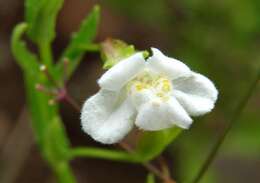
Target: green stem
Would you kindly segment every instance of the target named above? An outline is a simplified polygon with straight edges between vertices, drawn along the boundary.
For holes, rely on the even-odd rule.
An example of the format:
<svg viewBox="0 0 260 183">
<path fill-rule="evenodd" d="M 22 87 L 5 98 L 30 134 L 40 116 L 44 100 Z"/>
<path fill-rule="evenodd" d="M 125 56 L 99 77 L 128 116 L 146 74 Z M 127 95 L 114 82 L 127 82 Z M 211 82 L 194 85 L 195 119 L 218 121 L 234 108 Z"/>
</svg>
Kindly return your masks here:
<svg viewBox="0 0 260 183">
<path fill-rule="evenodd" d="M 53 165 L 51 162 L 50 164 L 56 176 L 59 183 L 76 183 L 76 181 L 74 177 L 71 169 L 69 164 L 69 160 L 64 161 L 62 160 L 63 161 L 58 161 Z M 53 69 L 53 59 L 52 55 L 51 44 L 48 42 L 43 42 L 38 44 L 40 56 L 42 63 L 46 65 L 48 69 L 48 71 L 50 75 L 48 79 L 52 78 L 53 74 L 54 76 Z M 44 143 L 43 148 L 48 148 L 46 144 L 45 145 Z M 54 83 L 56 82 L 54 79 Z M 57 85 L 55 84 L 51 83 L 54 85 Z M 46 131 L 43 132 L 47 133 Z M 54 149 L 53 151 L 50 152 L 54 152 Z"/>
<path fill-rule="evenodd" d="M 85 51 L 89 51 L 96 52 L 100 51 L 100 44 L 83 44 L 79 46 L 80 49 Z"/>
<path fill-rule="evenodd" d="M 69 162 L 62 162 L 57 165 L 55 165 L 55 170 L 56 176 L 58 180 L 59 183 L 76 183 L 76 181 L 72 173 L 72 171 L 68 163 Z"/>
<path fill-rule="evenodd" d="M 109 150 L 100 148 L 82 147 L 77 147 L 79 148 L 75 148 L 70 151 L 70 159 L 72 159 L 77 157 L 81 157 L 98 158 L 112 160 L 116 161 L 127 162 L 136 163 L 138 162 L 138 158 L 137 158 L 133 155 L 130 154 L 123 151 L 121 151 Z"/>
<path fill-rule="evenodd" d="M 41 59 L 43 64 L 44 64 L 50 69 L 52 69 L 52 65 L 53 61 L 51 47 L 49 43 L 47 42 L 41 42 L 43 43 L 39 43 L 38 45 Z"/>
<path fill-rule="evenodd" d="M 202 179 L 204 175 L 216 156 L 228 133 L 232 128 L 234 125 L 238 120 L 241 115 L 241 114 L 247 103 L 247 102 L 253 93 L 253 92 L 257 85 L 260 78 L 260 71 L 259 69 L 256 77 L 252 83 L 249 89 L 246 93 L 244 97 L 242 98 L 235 111 L 234 114 L 226 128 L 220 136 L 215 144 L 212 149 L 207 158 L 201 167 L 197 175 L 193 181 L 191 182 L 193 183 L 197 183 Z"/>
</svg>

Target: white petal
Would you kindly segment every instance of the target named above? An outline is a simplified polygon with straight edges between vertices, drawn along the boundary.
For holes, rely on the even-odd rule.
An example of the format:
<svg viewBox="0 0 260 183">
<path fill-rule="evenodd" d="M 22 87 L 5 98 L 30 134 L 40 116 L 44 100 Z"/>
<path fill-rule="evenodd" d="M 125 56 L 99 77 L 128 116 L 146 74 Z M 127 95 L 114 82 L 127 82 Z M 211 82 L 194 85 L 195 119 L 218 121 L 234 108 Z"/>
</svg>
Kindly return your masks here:
<svg viewBox="0 0 260 183">
<path fill-rule="evenodd" d="M 102 77 L 98 80 L 98 84 L 99 84 L 101 88 L 109 90 L 114 91 L 121 89 L 126 83 L 135 77 L 138 73 L 144 69 L 145 65 L 145 61 L 142 53 L 137 53 L 123 60 L 114 66 L 102 75 Z"/>
<path fill-rule="evenodd" d="M 188 78 L 182 79 L 173 80 L 173 87 L 174 89 L 173 94 L 184 108 L 191 116 L 195 116 L 202 115 L 206 113 L 211 111 L 214 107 L 217 98 L 218 92 L 214 85 L 209 79 L 204 76 L 200 74 L 196 73 L 193 72 L 192 76 Z"/>
<path fill-rule="evenodd" d="M 171 98 L 171 99 L 166 102 L 165 102 L 161 100 L 153 100 L 142 105 L 139 111 L 138 112 L 137 118 L 135 124 L 140 128 L 146 130 L 154 131 L 155 130 L 159 130 L 172 127 L 172 126 L 176 125 L 180 127 L 185 129 L 189 128 L 189 127 L 192 122 L 192 120 L 186 112 L 174 97 Z"/>
<path fill-rule="evenodd" d="M 82 109 L 81 120 L 83 130 L 88 134 L 94 139 L 102 143 L 109 144 L 115 143 L 119 141 L 132 129 L 134 122 L 135 111 L 128 100 L 124 100 L 123 102 L 118 101 L 120 97 L 117 93 L 111 91 L 105 90 L 100 90 L 97 94 L 89 98 L 84 104 Z"/>
<path fill-rule="evenodd" d="M 191 74 L 191 72 L 189 68 L 183 63 L 173 58 L 168 57 L 164 55 L 161 51 L 155 48 L 151 48 L 153 53 L 153 57 L 152 55 L 148 60 L 148 67 L 152 70 L 161 74 L 165 75 L 171 79 L 177 79 L 175 78 L 190 76 Z"/>
<path fill-rule="evenodd" d="M 132 104 L 134 105 L 137 110 L 139 110 L 142 105 L 150 101 L 154 98 L 156 97 L 153 91 L 148 89 L 142 89 L 141 91 L 137 91 L 134 85 L 133 87 L 132 85 L 131 92 L 130 96 Z"/>
</svg>

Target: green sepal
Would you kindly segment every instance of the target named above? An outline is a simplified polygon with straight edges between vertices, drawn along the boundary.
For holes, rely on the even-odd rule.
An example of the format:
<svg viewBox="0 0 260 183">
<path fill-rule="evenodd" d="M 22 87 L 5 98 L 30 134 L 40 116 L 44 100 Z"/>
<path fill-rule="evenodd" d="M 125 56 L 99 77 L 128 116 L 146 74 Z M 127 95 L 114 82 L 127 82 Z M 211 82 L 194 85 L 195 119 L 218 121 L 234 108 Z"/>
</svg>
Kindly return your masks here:
<svg viewBox="0 0 260 183">
<path fill-rule="evenodd" d="M 150 161 L 160 154 L 161 154 L 164 149 L 172 142 L 173 142 L 176 137 L 182 132 L 182 129 L 181 129 L 177 127 L 174 127 L 169 129 L 151 132 L 146 131 L 144 132 L 143 132 L 142 136 L 138 142 L 137 147 L 135 151 L 135 154 L 144 162 Z"/>
<path fill-rule="evenodd" d="M 103 63 L 103 68 L 106 69 L 108 69 L 112 67 L 123 59 L 124 59 L 132 55 L 136 52 L 135 49 L 133 45 L 129 45 L 121 40 L 108 38 L 103 42 L 101 44 L 101 55 L 104 65 Z"/>
</svg>

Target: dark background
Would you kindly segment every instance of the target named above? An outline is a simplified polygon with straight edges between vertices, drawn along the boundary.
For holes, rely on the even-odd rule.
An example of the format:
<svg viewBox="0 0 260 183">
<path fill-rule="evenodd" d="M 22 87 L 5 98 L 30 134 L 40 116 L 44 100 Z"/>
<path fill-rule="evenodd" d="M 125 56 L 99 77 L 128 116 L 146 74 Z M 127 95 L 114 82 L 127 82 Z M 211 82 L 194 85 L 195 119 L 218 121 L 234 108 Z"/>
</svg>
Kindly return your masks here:
<svg viewBox="0 0 260 183">
<path fill-rule="evenodd" d="M 135 45 L 138 49 L 149 49 L 149 47 L 157 47 L 167 54 L 185 62 L 194 70 L 204 74 L 214 81 L 220 93 L 219 99 L 213 112 L 202 117 L 196 119 L 192 128 L 181 135 L 167 150 L 165 154 L 174 176 L 180 182 L 187 182 L 192 179 L 221 132 L 234 114 L 234 110 L 241 98 L 248 89 L 260 64 L 260 1 L 256 0 L 127 0 L 106 0 L 101 1 L 89 0 L 66 0 L 59 16 L 57 26 L 57 37 L 53 45 L 53 49 L 57 58 L 66 45 L 72 32 L 76 31 L 81 21 L 96 3 L 100 4 L 102 12 L 97 42 L 101 41 L 108 37 L 118 38 Z M 23 0 L 0 0 L 0 177 L 0 182 L 9 183 L 43 183 L 56 182 L 46 163 L 41 157 L 33 138 L 25 103 L 25 98 L 22 75 L 10 52 L 10 37 L 13 27 L 19 22 L 23 20 Z M 240 119 L 229 134 L 216 159 L 210 168 L 202 182 L 209 183 L 256 183 L 260 182 L 260 93 L 259 86 L 250 99 Z M 119 183 L 123 182 L 136 183 L 144 183 L 146 172 L 142 166 L 92 159 L 77 159 L 71 164 L 79 182 L 99 183 L 108 182 Z M 92 53 L 86 55 L 74 76 L 69 82 L 69 90 L 80 104 L 84 103 L 85 98 L 95 93 L 98 89 L 96 81 L 103 71 L 99 55 Z M 62 105 L 61 111 L 72 145 L 98 145 L 80 130 L 79 115 L 70 106 Z"/>
</svg>

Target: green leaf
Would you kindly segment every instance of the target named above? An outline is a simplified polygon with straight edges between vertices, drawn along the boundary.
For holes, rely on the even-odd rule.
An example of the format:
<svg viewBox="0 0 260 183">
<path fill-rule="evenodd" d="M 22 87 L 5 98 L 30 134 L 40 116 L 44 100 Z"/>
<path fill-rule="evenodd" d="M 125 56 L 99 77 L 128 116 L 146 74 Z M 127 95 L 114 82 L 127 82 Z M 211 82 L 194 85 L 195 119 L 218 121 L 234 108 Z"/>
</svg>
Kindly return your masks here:
<svg viewBox="0 0 260 183">
<path fill-rule="evenodd" d="M 32 75 L 25 72 L 25 79 L 27 99 L 29 105 L 32 118 L 32 125 L 36 138 L 37 142 L 39 145 L 44 157 L 57 172 L 55 173 L 59 176 L 60 171 L 64 171 L 58 169 L 61 167 L 56 167 L 63 162 L 68 161 L 68 154 L 70 146 L 69 141 L 58 113 L 58 105 L 49 105 L 49 101 L 51 98 L 45 94 L 40 92 L 35 89 L 35 85 L 38 83 L 41 83 L 45 85 L 50 85 L 47 79 L 41 72 L 37 75 Z"/>
<path fill-rule="evenodd" d="M 67 71 L 68 77 L 70 76 L 77 67 L 84 54 L 86 50 L 85 47 L 88 47 L 93 48 L 93 46 L 92 42 L 94 39 L 96 35 L 100 16 L 100 10 L 99 6 L 95 6 L 88 16 L 86 18 L 82 23 L 78 32 L 73 35 L 71 40 L 69 44 L 62 55 L 61 59 L 60 60 L 57 65 L 58 72 L 62 72 L 64 65 L 64 60 L 68 60 Z"/>
<path fill-rule="evenodd" d="M 12 52 L 17 62 L 24 71 L 31 74 L 37 74 L 39 69 L 39 66 L 37 57 L 28 50 L 26 46 L 24 41 L 20 40 L 27 29 L 27 27 L 28 27 L 26 23 L 20 23 L 15 27 L 12 35 L 11 44 Z"/>
<path fill-rule="evenodd" d="M 128 57 L 132 55 L 136 52 L 134 47 L 133 45 L 129 45 L 121 40 L 113 39 L 110 38 L 106 40 L 101 44 L 101 53 L 102 59 L 104 63 L 103 68 L 105 69 L 109 69 L 121 60 Z"/>
<path fill-rule="evenodd" d="M 146 183 L 155 183 L 155 178 L 153 174 L 152 173 L 148 173 L 146 181 Z"/>
<path fill-rule="evenodd" d="M 32 118 L 33 129 L 37 138 L 37 139 L 41 145 L 42 145 L 45 133 L 53 119 L 57 114 L 58 110 L 58 106 L 56 105 L 49 105 L 49 101 L 51 97 L 35 89 L 36 84 L 40 83 L 46 86 L 47 84 L 47 87 L 49 83 L 46 77 L 40 71 L 37 75 L 33 75 L 25 72 L 24 74 L 25 80 L 27 99 L 27 101 L 29 105 Z"/>
<path fill-rule="evenodd" d="M 50 85 L 50 84 L 46 77 L 40 72 L 36 75 L 32 75 L 25 72 L 25 79 L 27 99 L 29 105 L 32 118 L 32 123 L 33 129 L 35 133 L 36 139 L 40 146 L 43 152 L 44 156 L 53 166 L 58 162 L 66 160 L 68 157 L 69 145 L 69 141 L 58 113 L 58 105 L 56 104 L 52 105 L 48 104 L 51 97 L 43 93 L 36 90 L 35 86 L 38 82 L 46 86 Z"/>
<path fill-rule="evenodd" d="M 29 105 L 32 119 L 32 125 L 36 140 L 44 156 L 53 168 L 60 182 L 67 183 L 75 183 L 75 181 L 68 164 L 66 160 L 69 146 L 68 139 L 63 128 L 64 128 L 58 116 L 57 105 L 51 106 L 48 103 L 50 97 L 40 92 L 35 89 L 35 85 L 38 83 L 47 83 L 46 77 L 43 76 L 41 72 L 34 74 L 36 72 L 28 72 L 24 69 L 24 73 L 26 88 L 27 101 Z"/>
<path fill-rule="evenodd" d="M 46 79 L 40 71 L 39 73 L 39 67 L 38 60 L 35 55 L 30 52 L 26 47 L 25 43 L 20 39 L 27 28 L 27 23 L 19 23 L 15 28 L 12 35 L 12 51 L 19 65 L 20 65 L 24 72 L 25 79 L 27 100 L 30 107 L 30 111 L 33 119 L 32 120 L 33 128 L 36 135 L 36 139 L 41 146 L 44 132 L 46 128 L 48 120 L 48 106 L 49 108 L 48 101 L 48 97 L 40 92 L 36 91 L 35 86 L 38 83 L 46 83 Z"/>
<path fill-rule="evenodd" d="M 37 57 L 29 51 L 26 47 L 25 42 L 21 40 L 23 34 L 27 28 L 27 23 L 19 23 L 15 28 L 12 35 L 12 51 L 19 65 L 20 65 L 24 72 L 26 88 L 27 100 L 30 107 L 32 118 L 33 128 L 35 132 L 37 141 L 42 145 L 44 145 L 43 142 L 44 136 L 46 132 L 50 126 L 51 121 L 57 118 L 58 114 L 56 105 L 52 106 L 49 105 L 48 102 L 50 99 L 50 97 L 40 92 L 35 89 L 36 84 L 40 83 L 48 86 L 49 82 L 43 73 L 39 71 L 39 66 Z M 54 132 L 59 135 L 60 133 Z M 54 122 L 55 124 L 58 122 Z"/>
<path fill-rule="evenodd" d="M 135 154 L 145 162 L 151 160 L 160 154 L 182 131 L 183 130 L 177 127 L 174 127 L 169 129 L 159 131 L 151 132 L 144 132 L 143 135 L 138 143 L 137 147 L 135 151 Z"/>
<path fill-rule="evenodd" d="M 59 180 L 62 179 L 64 183 L 75 183 L 73 176 L 71 172 L 67 163 L 68 154 L 69 148 L 69 143 L 63 125 L 60 120 L 58 112 L 58 105 L 49 105 L 48 101 L 50 100 L 50 97 L 36 90 L 34 86 L 38 83 L 41 83 L 45 85 L 49 85 L 47 78 L 40 72 L 38 72 L 39 68 L 37 66 L 36 71 L 30 72 L 24 71 L 24 73 L 26 88 L 27 101 L 29 105 L 32 119 L 32 125 L 36 140 L 45 158 L 50 164 L 53 168 Z"/>
<path fill-rule="evenodd" d="M 58 13 L 62 6 L 63 2 L 63 0 L 26 0 L 25 5 L 26 10 L 25 13 L 26 22 L 27 22 L 29 26 L 28 33 L 29 37 L 36 43 L 38 44 L 42 44 L 51 43 L 52 41 L 55 37 L 55 30 L 56 18 Z"/>
</svg>

